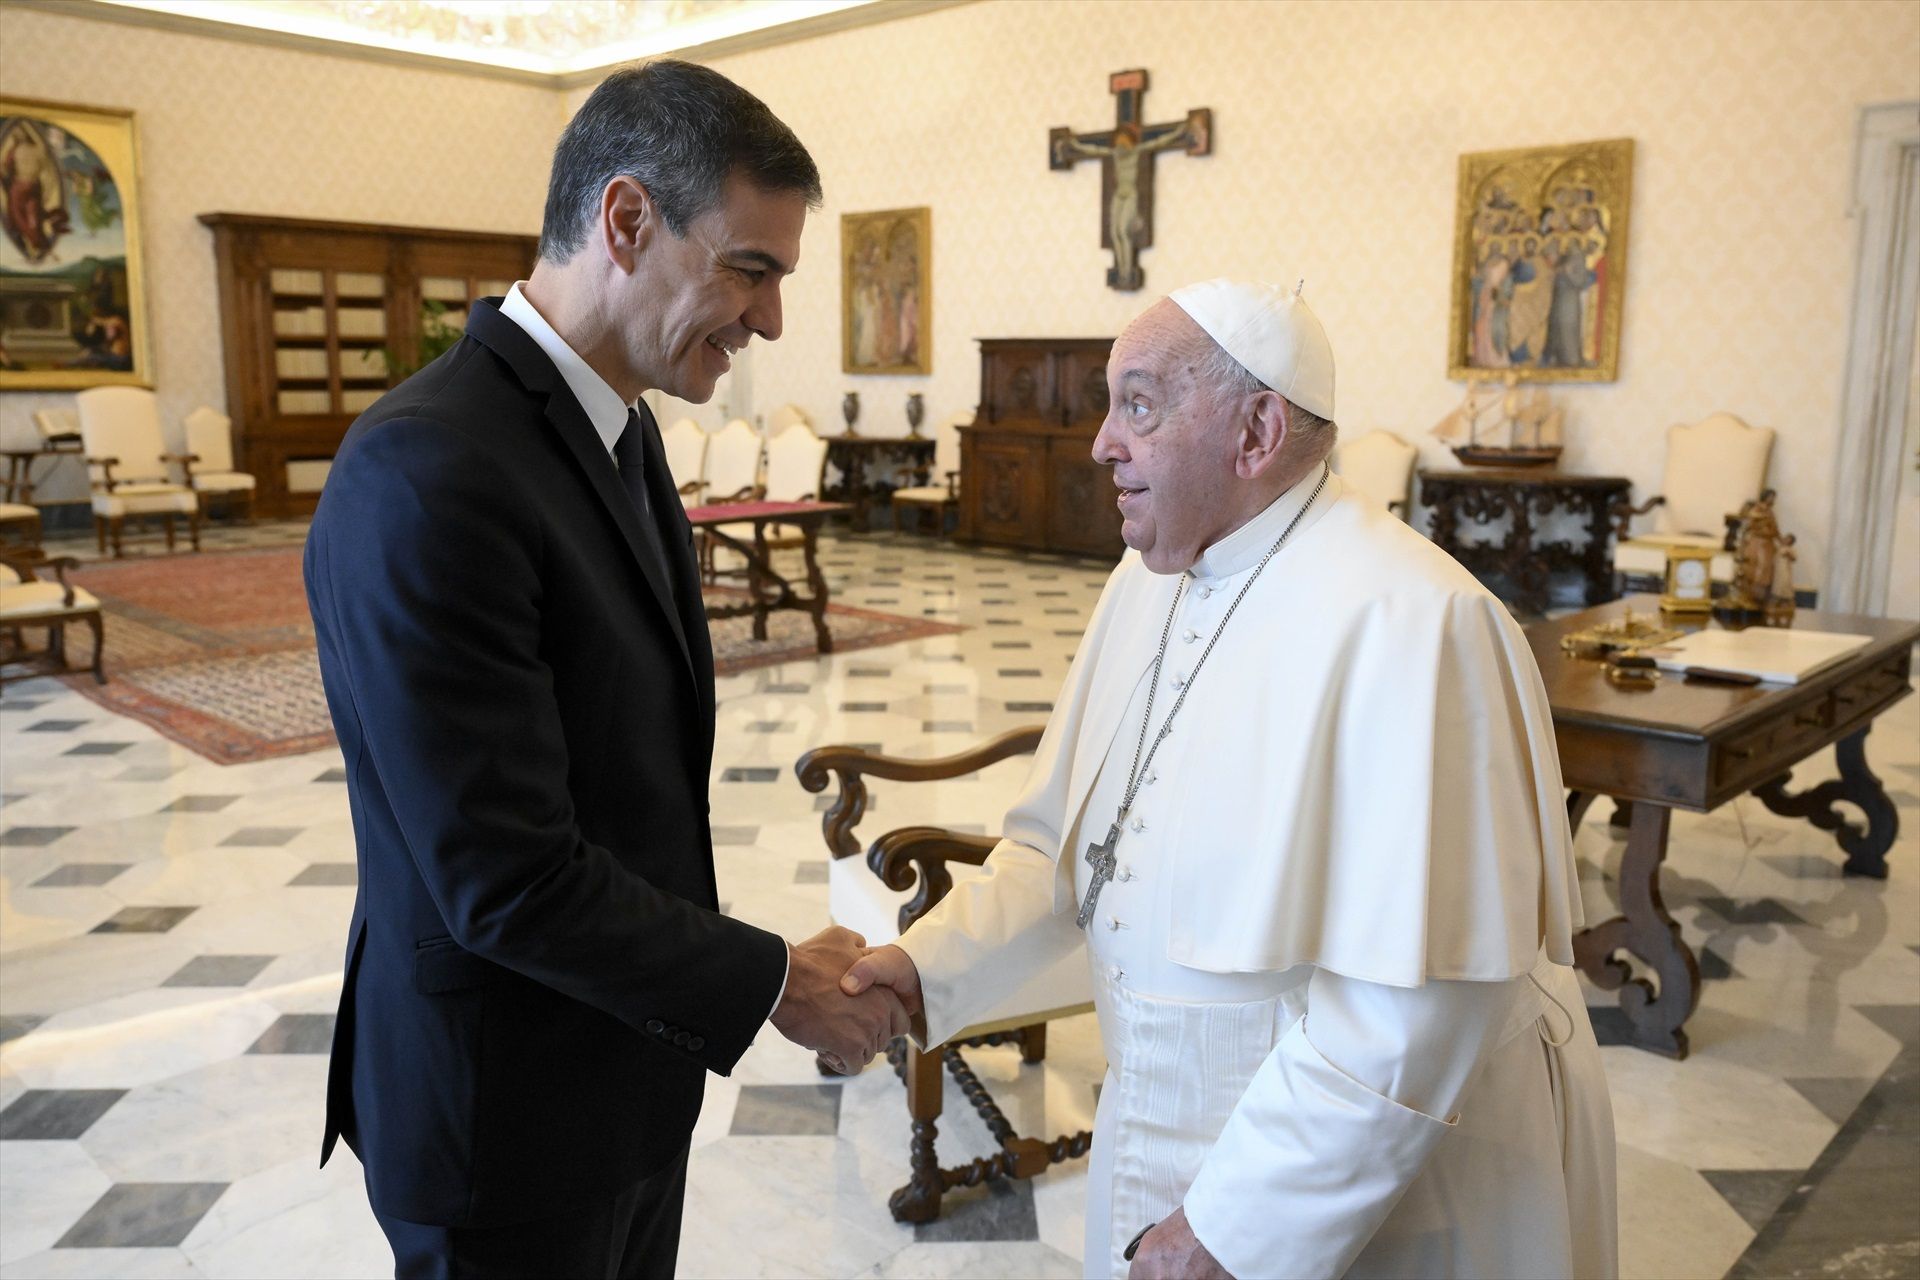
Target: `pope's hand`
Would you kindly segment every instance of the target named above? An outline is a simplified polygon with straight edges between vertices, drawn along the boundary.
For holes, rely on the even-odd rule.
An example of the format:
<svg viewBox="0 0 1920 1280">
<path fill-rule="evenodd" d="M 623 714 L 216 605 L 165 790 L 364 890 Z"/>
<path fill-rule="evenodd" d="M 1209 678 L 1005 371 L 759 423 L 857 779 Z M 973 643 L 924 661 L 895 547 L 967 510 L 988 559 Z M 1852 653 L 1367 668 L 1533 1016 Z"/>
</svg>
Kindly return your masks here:
<svg viewBox="0 0 1920 1280">
<path fill-rule="evenodd" d="M 922 991 L 917 969 L 909 955 L 897 945 L 890 944 L 871 950 L 854 962 L 841 981 L 841 989 L 849 995 L 858 995 L 875 986 L 889 987 L 896 994 L 909 1015 L 917 1017 L 922 1013 Z"/>
<path fill-rule="evenodd" d="M 844 1074 L 860 1069 L 892 1039 L 908 1030 L 909 1020 L 901 1002 L 892 990 L 882 989 L 858 994 L 842 990 L 841 981 L 850 966 L 867 951 L 861 935 L 835 925 L 799 944 L 791 944 L 787 988 L 770 1021 L 786 1037 L 821 1054 L 830 1066 Z"/>
<path fill-rule="evenodd" d="M 1129 1280 L 1232 1280 L 1231 1276 L 1196 1238 L 1181 1208 L 1147 1232 L 1135 1254 L 1128 1274 Z"/>
</svg>

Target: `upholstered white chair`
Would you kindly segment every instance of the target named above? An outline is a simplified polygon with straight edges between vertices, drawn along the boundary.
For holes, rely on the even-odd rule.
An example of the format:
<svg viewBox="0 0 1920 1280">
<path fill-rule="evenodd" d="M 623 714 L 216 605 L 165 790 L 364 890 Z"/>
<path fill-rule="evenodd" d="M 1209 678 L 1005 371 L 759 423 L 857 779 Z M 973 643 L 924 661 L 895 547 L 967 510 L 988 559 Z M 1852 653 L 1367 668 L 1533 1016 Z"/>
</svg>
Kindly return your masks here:
<svg viewBox="0 0 1920 1280">
<path fill-rule="evenodd" d="M 942 535 L 946 532 L 946 515 L 951 510 L 957 510 L 959 499 L 960 464 L 960 427 L 971 424 L 975 415 L 971 410 L 951 415 L 935 425 L 933 471 L 936 482 L 921 486 L 907 486 L 895 489 L 891 495 L 894 529 L 899 531 L 902 509 L 914 511 L 924 526 L 924 516 L 931 513 L 933 532 Z"/>
<path fill-rule="evenodd" d="M 193 489 L 170 478 L 170 466 L 183 460 L 165 450 L 154 393 L 140 388 L 109 386 L 83 390 L 75 398 L 92 486 L 91 501 L 99 549 L 104 555 L 110 539 L 115 558 L 123 555 L 122 528 L 128 516 L 162 516 L 168 550 L 174 549 L 176 517 L 187 516 L 193 550 L 199 551 L 200 503 Z"/>
<path fill-rule="evenodd" d="M 256 483 L 254 475 L 234 470 L 230 417 L 207 406 L 201 406 L 184 418 L 187 441 L 187 457 L 181 463 L 185 482 L 200 496 L 203 513 L 216 503 L 239 513 L 249 524 L 253 523 L 253 500 Z"/>
<path fill-rule="evenodd" d="M 698 500 L 705 482 L 703 474 L 708 450 L 708 435 L 692 418 L 682 418 L 674 422 L 661 433 L 667 465 L 684 505 L 694 505 Z"/>
<path fill-rule="evenodd" d="M 708 439 L 703 502 L 709 504 L 750 500 L 758 496 L 763 443 L 761 438 L 745 420 L 735 419 L 728 422 Z"/>
<path fill-rule="evenodd" d="M 765 444 L 764 479 L 760 487 L 760 498 L 770 502 L 795 502 L 816 500 L 820 490 L 828 445 L 804 423 L 793 424 Z M 770 550 L 802 546 L 805 538 L 798 528 L 776 523 L 764 528 L 760 545 Z M 741 542 L 751 542 L 756 535 L 752 522 L 737 522 L 719 526 L 718 531 Z M 714 569 L 709 555 L 709 572 Z"/>
<path fill-rule="evenodd" d="M 1669 547 L 1715 549 L 1724 548 L 1727 518 L 1758 497 L 1764 487 L 1775 431 L 1751 426 L 1730 413 L 1717 413 L 1696 424 L 1681 424 L 1670 427 L 1662 491 L 1635 508 L 1623 501 L 1614 508 L 1616 536 L 1613 564 L 1616 574 L 1626 577 L 1664 579 Z M 1732 555 L 1723 551 L 1714 557 L 1711 568 L 1713 581 L 1730 582 L 1733 575 Z M 1652 528 L 1630 534 L 1631 519 L 1655 511 Z"/>
<path fill-rule="evenodd" d="M 76 409 L 68 407 L 37 409 L 32 416 L 39 434 L 45 442 L 64 442 L 78 439 L 80 430 L 79 417 Z"/>
<path fill-rule="evenodd" d="M 93 634 L 93 653 L 90 667 L 97 683 L 106 684 L 103 668 L 103 618 L 98 598 L 66 581 L 66 573 L 79 565 L 71 557 L 49 558 L 37 550 L 9 550 L 0 556 L 0 668 L 15 667 L 16 671 L 0 677 L 0 682 L 43 674 L 63 674 L 68 670 L 64 629 L 70 624 L 86 625 Z M 43 628 L 47 631 L 47 644 L 40 650 L 26 647 L 25 632 Z"/>
<path fill-rule="evenodd" d="M 1016 794 L 1025 772 L 1016 759 L 1034 752 L 1045 726 L 1033 725 L 1009 731 L 958 755 L 935 759 L 887 757 L 855 746 L 825 746 L 804 754 L 794 768 L 804 789 L 818 793 L 837 780 L 836 794 L 821 818 L 829 854 L 829 912 L 833 922 L 862 934 L 870 947 L 890 943 L 956 885 L 985 873 L 982 863 L 997 841 L 992 836 L 965 834 L 930 825 L 907 825 L 877 836 L 863 852 L 853 830 L 868 809 L 868 778 L 932 783 L 975 775 L 997 794 L 970 793 L 983 812 L 1002 812 Z M 1030 1177 L 1087 1151 L 1092 1137 L 1085 1130 L 1045 1140 L 1016 1134 L 961 1056 L 962 1048 L 1017 1043 L 1026 1064 L 1045 1059 L 1048 1021 L 1088 1011 L 1092 1001 L 1091 973 L 1085 956 L 1077 949 L 1045 969 L 1034 971 L 1021 987 L 944 1045 L 922 1052 L 902 1039 L 888 1053 L 905 1080 L 912 1131 L 912 1180 L 891 1196 L 890 1209 L 898 1221 L 927 1222 L 938 1216 L 944 1190 L 961 1182 Z M 950 1071 L 994 1134 L 1001 1152 L 942 1173 L 935 1153 L 936 1123 L 943 1107 L 943 1076 Z M 971 1167 L 975 1176 L 955 1177 Z"/>
<path fill-rule="evenodd" d="M 769 440 L 779 437 L 794 425 L 802 425 L 812 431 L 813 427 L 810 416 L 797 404 L 787 403 L 775 409 L 767 418 L 766 435 Z"/>
<path fill-rule="evenodd" d="M 10 466 L 4 491 L 0 493 L 0 549 L 38 547 L 41 537 L 41 517 L 38 508 L 25 499 L 31 494 L 19 492 L 27 487 L 24 480 L 18 480 L 19 466 Z M 32 459 L 30 454 L 24 460 L 30 464 Z"/>
<path fill-rule="evenodd" d="M 1412 479 L 1418 456 L 1418 450 L 1391 432 L 1375 429 L 1337 446 L 1334 452 L 1333 469 L 1346 483 L 1405 518 L 1409 511 Z"/>
</svg>

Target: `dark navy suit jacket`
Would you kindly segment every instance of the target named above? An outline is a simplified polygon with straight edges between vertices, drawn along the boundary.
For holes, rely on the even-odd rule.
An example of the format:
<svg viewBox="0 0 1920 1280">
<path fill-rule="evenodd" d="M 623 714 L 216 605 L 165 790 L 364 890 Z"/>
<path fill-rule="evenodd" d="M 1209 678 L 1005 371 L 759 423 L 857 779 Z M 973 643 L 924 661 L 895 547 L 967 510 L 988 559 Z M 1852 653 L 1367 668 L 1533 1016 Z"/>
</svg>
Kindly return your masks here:
<svg viewBox="0 0 1920 1280">
<path fill-rule="evenodd" d="M 374 1209 L 405 1221 L 458 1226 L 505 1225 L 613 1195 L 664 1166 L 686 1148 L 709 1070 L 726 1074 L 755 1037 L 785 981 L 786 951 L 782 938 L 718 914 L 707 806 L 714 719 L 712 662 L 688 527 L 654 432 L 646 472 L 669 563 L 649 553 L 636 511 L 598 434 L 546 354 L 490 298 L 473 306 L 464 339 L 356 420 L 335 459 L 306 544 L 305 573 L 325 689 L 345 761 L 360 873 L 330 1070 L 322 1163 L 342 1133 L 363 1161 Z"/>
</svg>

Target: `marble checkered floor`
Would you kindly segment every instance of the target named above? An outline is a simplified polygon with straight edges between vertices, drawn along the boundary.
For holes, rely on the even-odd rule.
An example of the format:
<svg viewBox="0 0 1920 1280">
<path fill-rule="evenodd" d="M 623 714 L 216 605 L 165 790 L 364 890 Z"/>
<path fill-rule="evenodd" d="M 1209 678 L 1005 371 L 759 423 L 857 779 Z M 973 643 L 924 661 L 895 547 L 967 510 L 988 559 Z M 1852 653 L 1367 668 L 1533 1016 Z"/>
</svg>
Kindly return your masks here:
<svg viewBox="0 0 1920 1280">
<path fill-rule="evenodd" d="M 336 751 L 222 768 L 48 681 L 9 685 L 0 710 L 0 1276 L 378 1276 L 392 1269 L 349 1152 L 316 1169 L 324 1070 L 354 876 L 351 832 Z M 1676 815 L 1665 894 L 1708 975 L 1685 1064 L 1619 1046 L 1603 1049 L 1619 1121 L 1623 1270 L 1633 1277 L 1805 1274 L 1898 1276 L 1920 1268 L 1911 1215 L 1920 1184 L 1920 698 L 1885 716 L 1868 749 L 1906 825 L 1886 884 L 1840 878 L 1830 837 L 1744 801 L 1709 816 Z M 798 937 L 826 922 L 826 864 L 815 798 L 793 781 L 792 760 L 814 744 L 854 741 L 901 754 L 939 755 L 1046 714 L 1105 574 L 1077 562 L 978 554 L 913 538 L 879 535 L 830 541 L 823 555 L 838 601 L 965 623 L 960 634 L 753 671 L 721 681 L 713 802 L 721 892 L 732 914 Z M 1084 1174 L 1076 1162 L 1028 1183 L 954 1194 L 941 1221 L 916 1229 L 892 1222 L 885 1197 L 906 1175 L 903 1092 L 883 1064 L 847 1081 L 822 1081 L 806 1054 L 767 1031 L 729 1079 L 711 1079 L 691 1163 L 681 1270 L 687 1276 L 1077 1276 Z M 1095 1028 L 1084 1018 L 1054 1025 L 1046 1065 L 1022 1068 L 1013 1049 L 975 1051 L 969 1058 L 1024 1133 L 1087 1127 L 1102 1066 Z M 877 790 L 862 835 L 921 820 L 986 831 L 1021 780 L 1016 761 L 956 783 Z M 1621 851 L 1600 804 L 1577 838 L 1591 915 L 1604 911 Z M 940 1144 L 948 1164 L 991 1151 L 986 1135 L 951 1084 Z M 223 546 L 297 542 L 298 525 L 219 531 Z M 1590 993 L 1603 1038 L 1617 1025 L 1609 995 Z M 1833 775 L 1831 758 L 1817 758 L 1801 779 Z"/>
</svg>

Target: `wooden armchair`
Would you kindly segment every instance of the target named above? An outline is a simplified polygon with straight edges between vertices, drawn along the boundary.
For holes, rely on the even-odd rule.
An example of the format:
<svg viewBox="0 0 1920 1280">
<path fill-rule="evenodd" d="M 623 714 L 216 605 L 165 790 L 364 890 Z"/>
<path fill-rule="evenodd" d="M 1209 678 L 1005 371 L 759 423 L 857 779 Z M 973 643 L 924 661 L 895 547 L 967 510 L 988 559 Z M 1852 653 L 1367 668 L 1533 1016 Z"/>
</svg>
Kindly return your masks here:
<svg viewBox="0 0 1920 1280">
<path fill-rule="evenodd" d="M 103 623 L 100 602 L 90 593 L 67 582 L 66 573 L 79 565 L 72 557 L 49 558 L 41 551 L 8 551 L 0 555 L 0 667 L 21 666 L 26 670 L 0 674 L 0 684 L 41 674 L 64 674 L 69 670 L 65 647 L 65 626 L 70 623 L 84 623 L 93 633 L 92 672 L 97 683 L 106 683 L 103 667 Z M 47 628 L 47 643 L 44 649 L 28 649 L 23 636 L 27 628 Z"/>
<path fill-rule="evenodd" d="M 1661 493 L 1636 506 L 1623 496 L 1610 509 L 1616 537 L 1612 564 L 1619 580 L 1664 581 L 1668 550 L 1684 548 L 1717 551 L 1710 566 L 1713 582 L 1730 582 L 1733 568 L 1727 521 L 1763 490 L 1775 434 L 1771 429 L 1752 427 L 1733 415 L 1719 412 L 1696 424 L 1671 426 Z M 1655 513 L 1654 527 L 1636 535 L 1631 528 L 1634 518 Z"/>
<path fill-rule="evenodd" d="M 926 523 L 926 516 L 931 515 L 933 531 L 943 537 L 946 532 L 946 518 L 949 512 L 959 510 L 960 452 L 959 428 L 971 424 L 975 415 L 968 411 L 953 415 L 936 425 L 934 434 L 935 450 L 933 469 L 945 482 L 922 485 L 910 484 L 899 486 L 891 494 L 890 501 L 895 531 L 899 531 L 902 512 L 910 509 L 920 516 L 922 528 Z"/>
<path fill-rule="evenodd" d="M 937 1218 L 945 1190 L 1008 1178 L 1032 1178 L 1052 1165 L 1086 1154 L 1093 1136 L 1087 1131 L 1061 1135 L 1049 1141 L 1019 1135 L 961 1055 L 964 1048 L 1017 1043 L 1026 1064 L 1044 1060 L 1047 1022 L 1091 1009 L 1091 980 L 1085 956 L 1078 953 L 1032 977 L 1018 992 L 945 1045 L 922 1052 L 902 1038 L 891 1045 L 887 1057 L 906 1087 L 911 1126 L 909 1182 L 894 1192 L 888 1205 L 896 1220 L 923 1224 Z M 854 830 L 868 806 L 867 776 L 907 783 L 955 779 L 1036 749 L 1044 726 L 1017 728 L 965 752 L 942 758 L 915 760 L 886 756 L 851 746 L 822 746 L 803 755 L 794 768 L 803 787 L 817 794 L 835 777 L 839 788 L 821 823 L 831 857 L 829 876 L 830 911 L 834 922 L 863 934 L 871 946 L 891 941 L 950 892 L 956 879 L 976 875 L 997 840 L 924 825 L 899 828 L 875 838 L 862 861 Z M 949 1168 L 941 1167 L 936 1152 L 937 1121 L 942 1112 L 943 1070 L 950 1073 L 1000 1147 L 999 1153 Z"/>
</svg>

